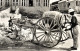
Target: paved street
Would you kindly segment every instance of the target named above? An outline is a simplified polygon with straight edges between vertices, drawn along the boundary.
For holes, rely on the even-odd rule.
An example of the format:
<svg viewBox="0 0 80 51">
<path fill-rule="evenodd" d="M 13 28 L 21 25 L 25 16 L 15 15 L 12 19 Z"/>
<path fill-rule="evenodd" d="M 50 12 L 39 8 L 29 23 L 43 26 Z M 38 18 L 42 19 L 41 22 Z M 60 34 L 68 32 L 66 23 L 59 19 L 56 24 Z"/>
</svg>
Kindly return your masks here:
<svg viewBox="0 0 80 51">
<path fill-rule="evenodd" d="M 12 48 L 12 47 L 8 47 L 8 49 L 7 48 L 5 48 L 5 51 L 52 51 L 55 50 L 55 51 L 69 51 L 68 47 L 69 48 L 69 46 L 67 46 L 69 42 L 68 41 L 65 44 L 64 43 L 60 43 L 58 46 L 52 48 L 45 48 L 45 47 L 42 47 L 29 42 L 26 43 L 26 47 L 14 47 Z M 69 41 L 72 41 L 72 40 L 69 40 Z M 1 50 L 0 51 L 2 51 L 3 49 Z M 66 46 L 67 46 L 67 47 Z M 65 47 L 66 47 L 66 48 Z"/>
</svg>

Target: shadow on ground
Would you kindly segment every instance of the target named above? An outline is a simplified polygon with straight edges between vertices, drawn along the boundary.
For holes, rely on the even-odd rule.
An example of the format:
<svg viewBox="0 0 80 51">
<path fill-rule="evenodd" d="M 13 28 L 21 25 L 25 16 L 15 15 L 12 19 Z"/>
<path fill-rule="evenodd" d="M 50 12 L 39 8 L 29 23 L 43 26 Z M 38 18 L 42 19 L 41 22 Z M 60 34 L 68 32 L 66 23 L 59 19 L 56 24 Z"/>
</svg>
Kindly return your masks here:
<svg viewBox="0 0 80 51">
<path fill-rule="evenodd" d="M 7 51 L 54 51 L 52 50 L 59 51 L 70 51 L 70 49 L 68 48 L 64 48 L 60 47 L 62 48 L 58 47 L 60 48 L 52 47 L 54 48 L 49 48 L 43 47 L 39 45 L 36 45 L 30 42 L 25 42 L 22 46 L 18 46 L 8 47 L 4 47 L 0 48 L 0 51 L 4 51 L 2 50 Z"/>
</svg>

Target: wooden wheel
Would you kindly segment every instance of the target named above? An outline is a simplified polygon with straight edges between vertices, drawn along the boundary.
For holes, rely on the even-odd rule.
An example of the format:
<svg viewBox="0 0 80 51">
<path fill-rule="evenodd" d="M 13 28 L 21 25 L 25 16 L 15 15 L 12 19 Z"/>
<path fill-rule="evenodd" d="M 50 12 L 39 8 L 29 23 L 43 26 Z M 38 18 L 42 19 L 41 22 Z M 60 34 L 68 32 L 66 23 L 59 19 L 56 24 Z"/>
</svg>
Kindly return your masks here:
<svg viewBox="0 0 80 51">
<path fill-rule="evenodd" d="M 70 33 L 67 31 L 63 31 L 62 34 L 61 42 L 66 40 L 70 38 Z"/>
<path fill-rule="evenodd" d="M 56 46 L 59 42 L 61 38 L 61 28 L 59 24 L 58 25 L 57 21 L 52 18 L 48 17 L 43 17 L 45 18 L 41 18 L 36 24 L 37 26 L 36 27 L 35 36 L 38 43 L 43 46 L 48 47 L 52 47 Z"/>
</svg>

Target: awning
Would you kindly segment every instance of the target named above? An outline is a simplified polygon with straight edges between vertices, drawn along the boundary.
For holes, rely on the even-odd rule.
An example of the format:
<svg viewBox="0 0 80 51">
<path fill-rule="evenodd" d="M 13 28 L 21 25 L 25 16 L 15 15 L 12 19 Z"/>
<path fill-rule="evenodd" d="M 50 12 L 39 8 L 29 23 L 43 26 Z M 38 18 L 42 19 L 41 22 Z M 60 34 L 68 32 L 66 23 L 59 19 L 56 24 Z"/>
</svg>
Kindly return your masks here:
<svg viewBox="0 0 80 51">
<path fill-rule="evenodd" d="M 54 2 L 60 1 L 58 0 L 50 0 L 50 4 L 52 4 Z"/>
</svg>

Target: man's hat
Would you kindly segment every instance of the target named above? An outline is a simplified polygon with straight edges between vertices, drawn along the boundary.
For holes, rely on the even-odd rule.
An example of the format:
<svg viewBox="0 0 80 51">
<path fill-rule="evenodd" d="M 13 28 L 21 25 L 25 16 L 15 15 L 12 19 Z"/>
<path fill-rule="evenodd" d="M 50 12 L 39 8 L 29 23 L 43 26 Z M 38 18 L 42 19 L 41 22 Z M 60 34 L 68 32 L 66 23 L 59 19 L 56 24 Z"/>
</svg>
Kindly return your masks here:
<svg viewBox="0 0 80 51">
<path fill-rule="evenodd" d="M 68 11 L 69 13 L 74 12 L 75 12 L 74 9 L 69 9 Z"/>
</svg>

